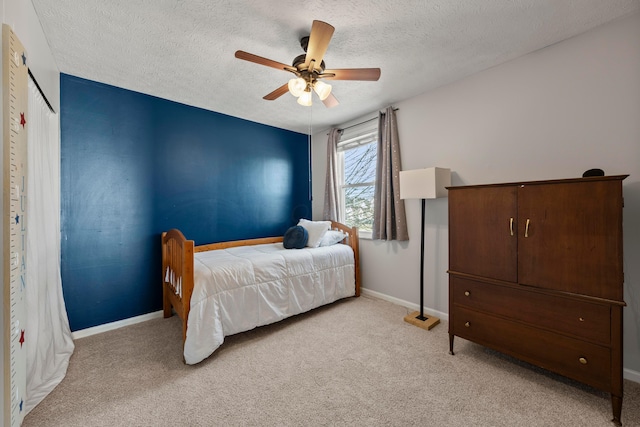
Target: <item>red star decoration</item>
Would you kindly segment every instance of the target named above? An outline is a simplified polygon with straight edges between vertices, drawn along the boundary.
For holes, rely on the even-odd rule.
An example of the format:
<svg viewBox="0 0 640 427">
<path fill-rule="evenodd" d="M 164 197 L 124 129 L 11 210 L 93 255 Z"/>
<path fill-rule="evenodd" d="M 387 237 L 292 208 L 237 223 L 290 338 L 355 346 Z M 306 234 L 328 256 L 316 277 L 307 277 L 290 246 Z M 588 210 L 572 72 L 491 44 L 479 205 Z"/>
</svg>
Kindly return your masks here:
<svg viewBox="0 0 640 427">
<path fill-rule="evenodd" d="M 21 335 L 19 341 L 21 346 L 22 348 L 22 346 L 25 341 L 24 334 L 25 336 L 25 330 L 21 330 Z"/>
<path fill-rule="evenodd" d="M 23 112 L 21 112 L 20 115 L 21 119 L 20 117 L 20 124 L 22 125 L 23 129 L 26 123 L 25 116 Z"/>
</svg>

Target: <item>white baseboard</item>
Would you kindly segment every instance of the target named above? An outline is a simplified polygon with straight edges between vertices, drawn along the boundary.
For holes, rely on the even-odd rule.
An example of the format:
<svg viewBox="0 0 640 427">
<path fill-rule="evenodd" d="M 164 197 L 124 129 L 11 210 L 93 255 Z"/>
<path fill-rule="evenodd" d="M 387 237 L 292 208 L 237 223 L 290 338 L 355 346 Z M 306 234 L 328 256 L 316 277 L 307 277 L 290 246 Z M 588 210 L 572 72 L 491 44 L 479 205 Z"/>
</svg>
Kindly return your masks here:
<svg viewBox="0 0 640 427">
<path fill-rule="evenodd" d="M 383 300 L 402 306 L 406 307 L 413 311 L 419 311 L 419 304 L 412 303 L 407 301 L 374 291 L 365 288 L 361 288 L 361 294 L 364 296 L 370 296 L 379 299 Z M 444 320 L 448 321 L 448 313 L 441 312 L 424 306 L 424 313 L 428 315 L 434 316 Z"/>
<path fill-rule="evenodd" d="M 118 321 L 76 331 L 72 333 L 72 338 L 74 340 L 121 328 L 122 327 L 140 323 L 149 320 L 163 317 L 163 309 L 155 312 L 129 318 Z"/>
<path fill-rule="evenodd" d="M 623 370 L 623 378 L 637 383 L 640 383 L 640 372 L 625 368 Z"/>
</svg>

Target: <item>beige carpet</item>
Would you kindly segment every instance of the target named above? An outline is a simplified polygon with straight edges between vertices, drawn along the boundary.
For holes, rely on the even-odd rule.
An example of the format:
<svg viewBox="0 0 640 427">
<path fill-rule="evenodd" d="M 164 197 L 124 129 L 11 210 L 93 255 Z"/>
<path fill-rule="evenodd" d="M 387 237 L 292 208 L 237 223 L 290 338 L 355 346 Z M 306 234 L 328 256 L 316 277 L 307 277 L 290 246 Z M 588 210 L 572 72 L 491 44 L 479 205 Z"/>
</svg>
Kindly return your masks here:
<svg viewBox="0 0 640 427">
<path fill-rule="evenodd" d="M 24 419 L 24 426 L 423 426 L 612 426 L 609 395 L 530 366 L 456 337 L 454 357 L 448 354 L 447 322 L 442 323 L 429 332 L 403 322 L 406 308 L 372 298 L 361 297 L 345 300 L 281 322 L 227 338 L 227 342 L 208 359 L 196 366 L 183 366 L 178 318 L 154 320 L 78 340 L 66 379 Z M 640 426 L 640 385 L 626 380 L 622 419 L 624 426 Z"/>
</svg>

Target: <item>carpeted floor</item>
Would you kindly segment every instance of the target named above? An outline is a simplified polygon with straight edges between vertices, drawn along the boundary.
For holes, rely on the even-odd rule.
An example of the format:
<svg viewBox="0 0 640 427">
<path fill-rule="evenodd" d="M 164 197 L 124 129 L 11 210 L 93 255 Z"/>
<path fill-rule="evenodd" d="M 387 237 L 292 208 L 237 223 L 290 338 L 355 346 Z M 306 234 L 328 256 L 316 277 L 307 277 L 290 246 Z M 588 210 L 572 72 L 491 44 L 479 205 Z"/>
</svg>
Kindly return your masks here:
<svg viewBox="0 0 640 427">
<path fill-rule="evenodd" d="M 456 337 L 455 356 L 448 355 L 448 334 L 446 321 L 428 332 L 404 322 L 405 308 L 377 299 L 361 297 L 345 300 L 281 322 L 230 337 L 210 358 L 195 366 L 183 365 L 181 353 L 181 327 L 177 317 L 154 320 L 78 340 L 65 380 L 25 418 L 23 426 L 385 426 L 607 426 L 612 426 L 609 395 L 536 368 Z M 622 420 L 624 426 L 640 426 L 640 384 L 625 380 Z"/>
</svg>

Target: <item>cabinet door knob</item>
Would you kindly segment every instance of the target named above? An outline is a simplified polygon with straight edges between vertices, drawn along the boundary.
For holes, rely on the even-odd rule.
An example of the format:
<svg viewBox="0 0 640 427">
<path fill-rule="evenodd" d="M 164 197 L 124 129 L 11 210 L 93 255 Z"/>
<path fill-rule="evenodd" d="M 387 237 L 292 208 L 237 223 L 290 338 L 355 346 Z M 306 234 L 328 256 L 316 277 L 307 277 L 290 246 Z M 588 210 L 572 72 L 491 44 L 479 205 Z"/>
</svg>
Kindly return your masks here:
<svg viewBox="0 0 640 427">
<path fill-rule="evenodd" d="M 584 322 L 585 319 L 583 317 L 579 317 L 579 321 L 582 322 Z"/>
<path fill-rule="evenodd" d="M 465 324 L 465 327 L 470 327 L 470 322 L 467 321 Z"/>
<path fill-rule="evenodd" d="M 464 294 L 464 295 L 468 297 L 470 294 L 470 292 L 469 291 L 465 291 Z"/>
<path fill-rule="evenodd" d="M 581 358 L 580 356 L 579 361 L 581 364 L 586 365 L 588 362 L 586 358 L 582 357 Z"/>
</svg>

